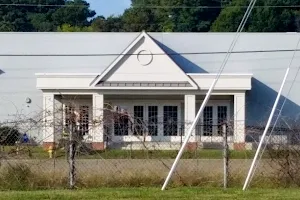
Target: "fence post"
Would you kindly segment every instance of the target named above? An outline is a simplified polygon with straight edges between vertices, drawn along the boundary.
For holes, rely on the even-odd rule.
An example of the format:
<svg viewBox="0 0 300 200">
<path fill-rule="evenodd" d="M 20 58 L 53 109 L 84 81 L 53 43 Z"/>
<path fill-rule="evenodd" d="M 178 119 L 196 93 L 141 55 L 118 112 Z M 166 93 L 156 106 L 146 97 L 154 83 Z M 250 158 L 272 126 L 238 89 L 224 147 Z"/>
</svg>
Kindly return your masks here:
<svg viewBox="0 0 300 200">
<path fill-rule="evenodd" d="M 223 165 L 224 169 L 224 177 L 223 184 L 225 190 L 228 186 L 228 158 L 229 160 L 228 153 L 228 149 L 227 132 L 227 124 L 225 123 L 224 122 L 222 126 L 223 138 L 223 161 L 224 167 Z"/>
<path fill-rule="evenodd" d="M 70 126 L 69 143 L 69 185 L 70 189 L 73 189 L 75 185 L 75 150 L 74 133 L 74 126 L 71 122 Z"/>
</svg>

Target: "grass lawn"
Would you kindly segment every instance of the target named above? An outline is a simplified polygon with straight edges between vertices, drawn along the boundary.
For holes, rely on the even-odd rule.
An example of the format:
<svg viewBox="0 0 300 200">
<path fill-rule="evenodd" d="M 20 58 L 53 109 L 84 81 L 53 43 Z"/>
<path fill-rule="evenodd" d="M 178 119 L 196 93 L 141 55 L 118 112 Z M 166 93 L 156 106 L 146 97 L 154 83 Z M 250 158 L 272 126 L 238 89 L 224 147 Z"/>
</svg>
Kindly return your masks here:
<svg viewBox="0 0 300 200">
<path fill-rule="evenodd" d="M 189 188 L 183 188 L 169 189 L 161 192 L 159 188 L 98 188 L 100 189 L 71 191 L 66 190 L 50 191 L 32 191 L 24 192 L 16 191 L 0 192 L 0 199 L 11 200 L 55 200 L 53 199 L 62 200 L 73 200 L 86 199 L 90 200 L 107 199 L 128 199 L 132 200 L 145 199 L 184 199 L 203 199 L 207 200 L 212 199 L 220 200 L 229 199 L 236 199 L 253 200 L 262 199 L 266 200 L 270 199 L 274 200 L 281 199 L 300 199 L 300 189 L 250 189 L 244 192 L 240 189 L 229 189 L 225 191 L 218 189 Z"/>
<path fill-rule="evenodd" d="M 108 149 L 103 151 L 93 151 L 89 152 L 85 151 L 81 151 L 77 157 L 79 159 L 97 159 L 101 158 L 108 159 L 175 159 L 179 151 L 173 150 L 126 150 Z M 15 146 L 5 146 L 2 150 L 3 153 L 7 153 L 10 158 L 38 159 L 49 159 L 49 153 L 41 147 L 33 146 L 23 146 L 18 149 L 20 149 L 17 155 Z M 223 159 L 223 151 L 215 149 L 200 149 L 192 152 L 185 151 L 182 156 L 182 159 Z M 250 151 L 246 150 L 242 151 L 238 151 L 230 150 L 230 159 L 251 159 L 254 157 L 255 151 Z M 60 159 L 66 159 L 65 151 L 61 149 L 57 149 L 54 153 L 53 157 Z"/>
</svg>

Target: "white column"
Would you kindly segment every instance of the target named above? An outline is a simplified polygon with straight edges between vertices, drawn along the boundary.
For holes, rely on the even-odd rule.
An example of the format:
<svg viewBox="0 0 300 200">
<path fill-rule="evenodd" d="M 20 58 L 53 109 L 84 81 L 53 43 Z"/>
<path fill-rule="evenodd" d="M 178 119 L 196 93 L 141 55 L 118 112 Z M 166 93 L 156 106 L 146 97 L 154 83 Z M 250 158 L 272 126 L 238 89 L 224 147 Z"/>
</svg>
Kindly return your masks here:
<svg viewBox="0 0 300 200">
<path fill-rule="evenodd" d="M 185 95 L 184 105 L 184 117 L 185 129 L 185 133 L 186 135 L 188 131 L 195 118 L 196 112 L 196 96 L 194 95 Z M 195 142 L 195 129 L 194 129 L 190 138 L 191 143 L 192 142 Z"/>
<path fill-rule="evenodd" d="M 55 142 L 54 131 L 54 94 L 52 93 L 44 93 L 43 96 L 43 119 L 44 123 L 43 130 L 43 140 L 44 146 L 48 146 L 52 144 L 49 143 L 53 143 Z"/>
<path fill-rule="evenodd" d="M 57 144 L 62 137 L 63 132 L 64 128 L 64 120 L 63 116 L 64 116 L 63 104 L 61 99 L 58 99 L 54 97 L 54 117 L 54 133 L 55 141 Z"/>
<path fill-rule="evenodd" d="M 245 141 L 245 94 L 244 92 L 242 93 L 234 94 L 234 143 L 244 143 Z"/>
<path fill-rule="evenodd" d="M 97 94 L 93 94 L 93 121 L 94 125 L 93 129 L 92 142 L 95 143 L 102 143 L 104 142 L 104 138 L 103 131 L 104 133 L 103 126 L 103 121 L 104 111 L 103 113 L 104 107 L 104 98 L 103 94 L 95 93 Z"/>
</svg>

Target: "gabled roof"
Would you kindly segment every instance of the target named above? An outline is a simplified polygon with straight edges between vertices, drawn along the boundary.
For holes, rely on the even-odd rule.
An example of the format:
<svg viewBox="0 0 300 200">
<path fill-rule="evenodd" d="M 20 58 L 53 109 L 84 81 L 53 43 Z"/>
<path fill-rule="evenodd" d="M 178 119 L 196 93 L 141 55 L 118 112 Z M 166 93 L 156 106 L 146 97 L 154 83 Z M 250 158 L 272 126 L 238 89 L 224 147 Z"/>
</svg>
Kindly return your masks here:
<svg viewBox="0 0 300 200">
<path fill-rule="evenodd" d="M 127 87 L 171 87 L 173 88 L 177 87 L 197 89 L 197 85 L 193 81 L 167 54 L 146 32 L 142 32 L 109 66 L 98 76 L 92 81 L 91 86 L 94 87 Z M 140 53 L 145 51 L 145 54 Z M 142 61 L 143 59 L 147 60 Z"/>
</svg>

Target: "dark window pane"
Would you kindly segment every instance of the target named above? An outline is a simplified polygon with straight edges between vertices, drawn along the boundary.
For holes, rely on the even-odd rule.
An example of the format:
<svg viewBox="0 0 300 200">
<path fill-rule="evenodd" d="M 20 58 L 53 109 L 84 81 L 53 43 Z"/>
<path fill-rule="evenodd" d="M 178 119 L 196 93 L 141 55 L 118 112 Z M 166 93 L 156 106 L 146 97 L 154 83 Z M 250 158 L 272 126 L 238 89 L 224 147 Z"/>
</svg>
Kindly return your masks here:
<svg viewBox="0 0 300 200">
<path fill-rule="evenodd" d="M 157 136 L 158 134 L 158 107 L 156 106 L 148 106 L 148 127 L 149 135 L 153 136 Z"/>
<path fill-rule="evenodd" d="M 129 121 L 128 115 L 124 114 L 116 114 L 114 118 L 114 135 L 119 136 L 124 136 L 128 135 Z"/>
<path fill-rule="evenodd" d="M 178 134 L 178 107 L 176 106 L 164 106 L 163 120 L 164 130 L 164 136 L 177 136 Z"/>
<path fill-rule="evenodd" d="M 205 107 L 205 108 L 203 112 L 203 135 L 206 136 L 211 136 L 213 132 L 213 108 L 212 106 L 209 106 Z"/>
<path fill-rule="evenodd" d="M 223 131 L 222 128 L 222 124 L 226 122 L 227 118 L 227 106 L 218 106 L 218 134 L 221 135 Z"/>
<path fill-rule="evenodd" d="M 74 114 L 75 110 L 74 106 L 70 105 L 65 105 L 65 125 L 64 130 L 67 134 L 68 133 L 72 130 L 70 130 L 71 128 L 71 126 L 70 126 L 73 121 L 73 125 L 74 123 L 74 119 L 71 118 L 74 118 Z"/>
<path fill-rule="evenodd" d="M 79 132 L 80 136 L 82 136 L 88 134 L 89 130 L 89 106 L 80 106 L 80 110 L 79 127 Z"/>
<path fill-rule="evenodd" d="M 144 107 L 142 106 L 134 106 L 134 135 L 143 135 L 144 130 L 143 126 L 144 128 Z"/>
</svg>

